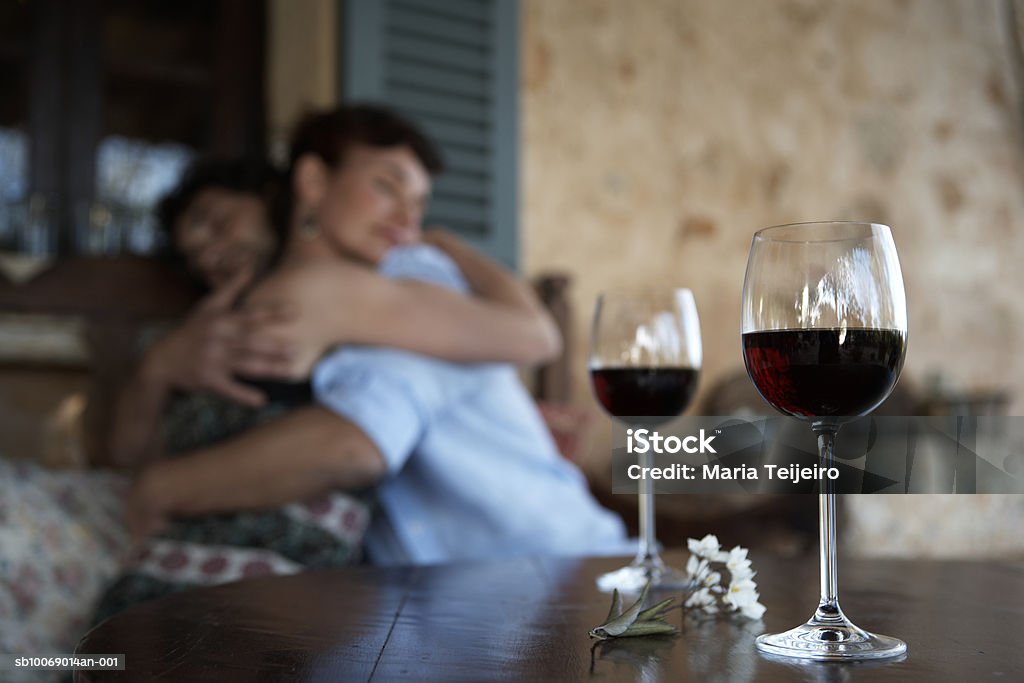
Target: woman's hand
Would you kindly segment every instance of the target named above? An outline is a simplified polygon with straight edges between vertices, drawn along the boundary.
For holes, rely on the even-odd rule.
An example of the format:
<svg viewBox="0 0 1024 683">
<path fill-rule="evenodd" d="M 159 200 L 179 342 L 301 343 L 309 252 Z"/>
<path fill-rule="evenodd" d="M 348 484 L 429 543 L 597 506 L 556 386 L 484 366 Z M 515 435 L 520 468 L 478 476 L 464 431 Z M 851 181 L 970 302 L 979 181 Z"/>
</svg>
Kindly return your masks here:
<svg viewBox="0 0 1024 683">
<path fill-rule="evenodd" d="M 423 243 L 432 245 L 438 248 L 452 256 L 452 252 L 469 246 L 465 242 L 453 232 L 445 228 L 438 226 L 429 226 L 424 232 L 421 239 Z"/>
<path fill-rule="evenodd" d="M 143 371 L 151 381 L 186 390 L 208 390 L 250 407 L 260 407 L 265 400 L 263 393 L 237 380 L 238 375 L 265 378 L 285 378 L 291 370 L 292 350 L 287 340 L 266 333 L 267 326 L 287 324 L 291 316 L 287 307 L 270 305 L 249 307 L 242 311 L 235 310 L 234 304 L 251 279 L 251 274 L 243 272 L 198 303 L 185 322 L 158 342 L 146 357 Z"/>
<path fill-rule="evenodd" d="M 515 320 L 508 330 L 515 342 L 513 361 L 525 365 L 539 364 L 557 357 L 562 351 L 562 339 L 558 326 L 529 283 L 502 265 L 473 247 L 453 232 L 440 227 L 431 227 L 424 233 L 422 241 L 444 251 L 462 272 L 476 296 L 490 305 L 501 308 L 508 312 Z"/>
</svg>

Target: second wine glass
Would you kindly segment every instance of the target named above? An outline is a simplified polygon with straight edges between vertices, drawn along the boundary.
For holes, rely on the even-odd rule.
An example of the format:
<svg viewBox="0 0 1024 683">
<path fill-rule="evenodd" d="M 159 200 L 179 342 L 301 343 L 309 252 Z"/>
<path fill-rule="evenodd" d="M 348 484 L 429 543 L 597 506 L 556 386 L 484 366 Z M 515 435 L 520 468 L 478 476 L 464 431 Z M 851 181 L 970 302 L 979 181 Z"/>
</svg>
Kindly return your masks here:
<svg viewBox="0 0 1024 683">
<path fill-rule="evenodd" d="M 599 295 L 593 319 L 589 368 L 594 393 L 606 412 L 629 427 L 654 427 L 672 420 L 687 408 L 695 392 L 702 360 L 700 326 L 694 297 L 689 289 L 668 289 L 645 292 L 609 292 Z M 682 588 L 688 583 L 685 573 L 666 566 L 661 558 L 656 538 L 653 485 L 650 479 L 642 478 L 639 486 L 640 538 L 638 553 L 630 565 L 598 577 L 598 587 L 604 591 L 638 592 L 648 581 L 655 587 L 665 589 Z M 650 452 L 638 456 L 641 468 L 652 466 Z"/>
<path fill-rule="evenodd" d="M 748 260 L 742 300 L 742 344 L 744 361 L 750 378 L 763 398 L 778 410 L 807 422 L 817 437 L 821 467 L 832 467 L 835 436 L 844 422 L 871 412 L 889 395 L 896 383 L 904 362 L 907 338 L 907 306 L 900 265 L 890 229 L 885 225 L 849 222 L 788 224 L 756 232 Z M 836 498 L 832 479 L 823 480 L 819 497 L 820 603 L 808 622 L 784 633 L 760 635 L 756 642 L 759 651 L 784 657 L 838 661 L 897 657 L 906 652 L 906 644 L 896 638 L 870 633 L 854 625 L 839 606 L 836 552 Z"/>
</svg>

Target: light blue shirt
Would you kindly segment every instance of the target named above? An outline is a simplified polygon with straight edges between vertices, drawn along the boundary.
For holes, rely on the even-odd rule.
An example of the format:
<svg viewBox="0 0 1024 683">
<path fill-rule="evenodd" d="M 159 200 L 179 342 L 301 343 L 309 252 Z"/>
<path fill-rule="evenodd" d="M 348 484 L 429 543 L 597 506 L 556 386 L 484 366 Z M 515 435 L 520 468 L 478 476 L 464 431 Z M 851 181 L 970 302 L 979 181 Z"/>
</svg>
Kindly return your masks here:
<svg viewBox="0 0 1024 683">
<path fill-rule="evenodd" d="M 326 357 L 315 369 L 312 385 L 319 401 L 359 427 L 373 440 L 386 461 L 389 475 L 376 489 L 382 512 L 367 535 L 367 551 L 374 564 L 421 564 L 527 555 L 629 553 L 621 519 L 596 504 L 579 470 L 560 455 L 535 406 L 511 366 L 496 364 L 456 364 L 393 349 L 346 347 Z M 421 246 L 393 250 L 380 269 L 385 275 L 426 280 L 464 291 L 468 289 L 460 272 L 447 257 L 435 249 Z"/>
</svg>

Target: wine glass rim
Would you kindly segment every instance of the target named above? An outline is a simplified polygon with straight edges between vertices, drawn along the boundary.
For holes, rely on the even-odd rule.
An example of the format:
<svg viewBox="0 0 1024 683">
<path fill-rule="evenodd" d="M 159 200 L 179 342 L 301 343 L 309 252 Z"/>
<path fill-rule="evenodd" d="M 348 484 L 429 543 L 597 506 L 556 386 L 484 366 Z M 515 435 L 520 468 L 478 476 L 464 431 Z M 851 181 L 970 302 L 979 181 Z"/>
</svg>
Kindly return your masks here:
<svg viewBox="0 0 1024 683">
<path fill-rule="evenodd" d="M 755 240 L 797 243 L 813 243 L 836 242 L 859 240 L 880 234 L 891 234 L 891 228 L 887 225 L 880 223 L 868 221 L 806 221 L 770 226 L 759 230 L 754 233 Z M 853 234 L 841 236 L 824 236 L 820 238 L 813 238 L 792 236 L 788 237 L 784 236 L 787 231 L 804 231 L 801 229 L 809 229 L 813 226 L 827 227 L 838 227 L 850 229 L 860 228 L 864 231 L 859 234 Z"/>
<path fill-rule="evenodd" d="M 679 286 L 637 285 L 614 287 L 600 290 L 596 297 L 596 302 L 627 301 L 667 301 L 682 298 L 696 304 L 696 294 L 691 288 Z"/>
<path fill-rule="evenodd" d="M 692 296 L 693 292 L 691 287 L 667 285 L 636 284 L 638 285 L 615 286 L 599 290 L 597 296 L 618 295 L 646 295 L 669 292 L 689 292 Z"/>
</svg>

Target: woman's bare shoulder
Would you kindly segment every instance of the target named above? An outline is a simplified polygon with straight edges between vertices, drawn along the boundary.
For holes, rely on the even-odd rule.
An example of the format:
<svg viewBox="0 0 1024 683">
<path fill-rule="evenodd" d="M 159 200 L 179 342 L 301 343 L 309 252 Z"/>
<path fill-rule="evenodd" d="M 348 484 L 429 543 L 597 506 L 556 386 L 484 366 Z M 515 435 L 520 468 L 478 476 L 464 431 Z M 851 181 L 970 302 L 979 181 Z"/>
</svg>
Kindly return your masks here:
<svg viewBox="0 0 1024 683">
<path fill-rule="evenodd" d="M 370 286 L 384 279 L 374 271 L 361 265 L 338 261 L 321 263 L 291 264 L 277 268 L 254 287 L 249 296 L 250 301 L 284 296 L 289 298 L 320 295 L 329 292 L 335 294 L 346 291 L 351 291 L 353 287 L 360 288 Z"/>
</svg>

